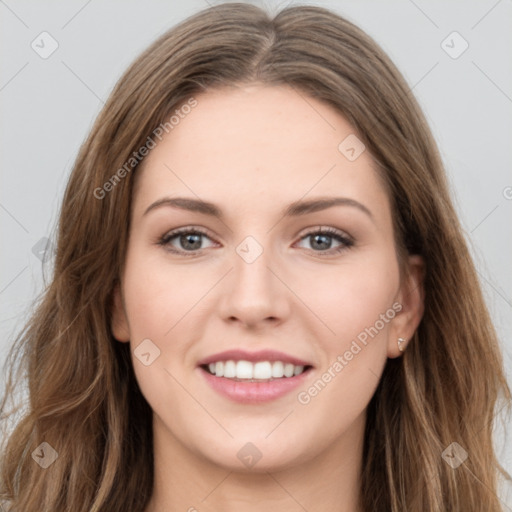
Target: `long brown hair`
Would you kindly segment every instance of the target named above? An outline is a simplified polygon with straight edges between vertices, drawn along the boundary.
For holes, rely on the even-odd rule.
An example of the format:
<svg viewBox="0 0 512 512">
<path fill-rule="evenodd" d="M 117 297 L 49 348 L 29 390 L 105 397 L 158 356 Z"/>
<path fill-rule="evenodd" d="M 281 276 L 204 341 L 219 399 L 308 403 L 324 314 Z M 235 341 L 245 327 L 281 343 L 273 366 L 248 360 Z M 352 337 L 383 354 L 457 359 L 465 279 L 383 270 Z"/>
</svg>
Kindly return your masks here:
<svg viewBox="0 0 512 512">
<path fill-rule="evenodd" d="M 1 499 L 13 511 L 143 511 L 151 495 L 153 482 L 152 411 L 139 390 L 132 367 L 128 344 L 115 342 L 110 330 L 111 297 L 123 267 L 128 233 L 135 166 L 127 169 L 126 164 L 176 108 L 207 89 L 246 83 L 292 86 L 297 93 L 323 101 L 348 118 L 377 163 L 390 193 L 396 240 L 409 253 L 422 255 L 426 263 L 424 317 L 403 358 L 388 360 L 380 383 L 368 407 L 361 486 L 361 506 L 364 511 L 399 512 L 406 511 L 439 512 L 448 510 L 498 512 L 497 477 L 501 470 L 493 449 L 492 430 L 498 395 L 510 400 L 510 390 L 505 379 L 499 346 L 464 237 L 450 198 L 442 162 L 422 112 L 401 74 L 373 40 L 350 22 L 324 8 L 307 6 L 289 7 L 273 16 L 249 4 L 220 4 L 192 16 L 164 34 L 136 59 L 118 82 L 80 150 L 65 193 L 60 216 L 53 275 L 30 321 L 20 334 L 8 360 L 9 378 L 1 415 L 8 418 L 7 404 L 14 400 L 17 380 L 27 382 L 25 406 L 7 437 L 2 456 Z M 468 458 L 455 470 L 444 460 L 441 453 L 454 441 L 468 453 Z M 45 441 L 59 454 L 57 460 L 44 470 L 34 461 L 32 454 Z"/>
</svg>

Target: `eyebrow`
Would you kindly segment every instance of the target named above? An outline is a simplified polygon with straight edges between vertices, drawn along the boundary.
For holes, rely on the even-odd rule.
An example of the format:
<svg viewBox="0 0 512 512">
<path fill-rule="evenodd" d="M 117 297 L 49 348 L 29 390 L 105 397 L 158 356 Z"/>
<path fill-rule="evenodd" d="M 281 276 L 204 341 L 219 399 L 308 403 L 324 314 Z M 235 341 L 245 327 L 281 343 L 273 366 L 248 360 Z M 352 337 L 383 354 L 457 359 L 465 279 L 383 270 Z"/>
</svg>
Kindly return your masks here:
<svg viewBox="0 0 512 512">
<path fill-rule="evenodd" d="M 315 199 L 296 201 L 287 206 L 281 214 L 284 217 L 295 217 L 324 210 L 336 206 L 347 206 L 356 208 L 363 212 L 374 220 L 372 212 L 363 204 L 353 199 L 341 197 L 323 197 Z M 212 216 L 221 219 L 225 218 L 222 211 L 217 205 L 203 200 L 181 197 L 164 197 L 151 204 L 145 211 L 143 216 L 147 214 L 151 211 L 164 206 L 171 207 Z"/>
</svg>

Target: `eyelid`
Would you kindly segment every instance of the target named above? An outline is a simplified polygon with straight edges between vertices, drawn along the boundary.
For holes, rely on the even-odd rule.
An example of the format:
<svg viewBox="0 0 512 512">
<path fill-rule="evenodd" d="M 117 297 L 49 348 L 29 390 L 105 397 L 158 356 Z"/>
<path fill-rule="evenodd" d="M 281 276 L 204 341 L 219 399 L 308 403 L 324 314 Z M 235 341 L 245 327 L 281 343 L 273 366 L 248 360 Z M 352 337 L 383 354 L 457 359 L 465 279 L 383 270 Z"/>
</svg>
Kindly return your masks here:
<svg viewBox="0 0 512 512">
<path fill-rule="evenodd" d="M 330 226 L 317 225 L 304 231 L 298 236 L 298 240 L 294 245 L 301 242 L 311 236 L 317 234 L 330 236 L 329 237 L 337 240 L 342 245 L 323 251 L 315 251 L 312 249 L 306 249 L 309 254 L 313 254 L 318 257 L 322 257 L 326 258 L 338 256 L 355 245 L 355 239 L 350 235 L 344 231 Z"/>
<path fill-rule="evenodd" d="M 297 235 L 298 239 L 294 244 L 300 242 L 307 237 L 316 234 L 324 234 L 333 238 L 337 237 L 344 246 L 324 251 L 314 251 L 311 249 L 305 249 L 310 253 L 321 256 L 334 256 L 343 251 L 352 247 L 355 243 L 354 238 L 346 232 L 334 227 L 323 225 L 318 225 L 307 228 Z M 169 248 L 169 241 L 183 233 L 191 233 L 203 235 L 216 244 L 218 243 L 207 228 L 190 225 L 170 230 L 158 239 L 157 244 L 163 246 L 170 252 L 175 254 L 193 256 L 205 249 L 200 249 L 193 251 L 186 251 L 173 248 Z"/>
<path fill-rule="evenodd" d="M 169 231 L 164 234 L 162 238 L 169 237 L 173 237 L 179 234 L 183 233 L 196 232 L 202 234 L 211 238 L 215 238 L 212 232 L 205 228 L 197 226 L 191 225 L 189 226 L 185 226 L 169 230 Z"/>
<path fill-rule="evenodd" d="M 194 255 L 205 249 L 199 249 L 195 251 L 185 251 L 177 249 L 170 249 L 169 246 L 172 239 L 178 236 L 183 233 L 190 233 L 199 234 L 204 236 L 208 238 L 217 245 L 215 238 L 210 232 L 210 231 L 205 228 L 191 225 L 173 229 L 168 231 L 162 236 L 158 238 L 157 243 L 159 245 L 161 245 L 172 253 L 181 254 Z"/>
<path fill-rule="evenodd" d="M 319 233 L 325 234 L 336 235 L 351 241 L 351 243 L 355 241 L 353 237 L 345 231 L 331 226 L 325 225 L 316 225 L 310 228 L 307 228 L 299 233 L 298 237 L 303 238 L 309 235 Z"/>
</svg>

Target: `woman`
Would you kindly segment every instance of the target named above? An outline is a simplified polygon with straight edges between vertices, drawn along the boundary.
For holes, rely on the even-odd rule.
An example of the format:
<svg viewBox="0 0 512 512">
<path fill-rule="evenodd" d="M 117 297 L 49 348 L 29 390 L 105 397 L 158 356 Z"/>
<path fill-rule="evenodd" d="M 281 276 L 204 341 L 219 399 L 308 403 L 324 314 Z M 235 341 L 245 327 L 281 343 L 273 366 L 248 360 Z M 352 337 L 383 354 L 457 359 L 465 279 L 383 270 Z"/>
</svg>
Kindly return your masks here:
<svg viewBox="0 0 512 512">
<path fill-rule="evenodd" d="M 492 427 L 498 395 L 510 400 L 498 343 L 448 191 L 443 166 L 426 122 L 404 79 L 376 43 L 354 25 L 323 8 L 302 6 L 284 9 L 272 19 L 258 7 L 227 3 L 204 10 L 163 35 L 134 62 L 117 84 L 80 152 L 68 184 L 61 211 L 53 280 L 17 345 L 27 371 L 29 407 L 8 438 L 2 461 L 2 497 L 11 511 L 252 511 L 265 509 L 354 512 L 378 511 L 502 511 L 496 489 L 499 466 L 492 448 Z"/>
</svg>

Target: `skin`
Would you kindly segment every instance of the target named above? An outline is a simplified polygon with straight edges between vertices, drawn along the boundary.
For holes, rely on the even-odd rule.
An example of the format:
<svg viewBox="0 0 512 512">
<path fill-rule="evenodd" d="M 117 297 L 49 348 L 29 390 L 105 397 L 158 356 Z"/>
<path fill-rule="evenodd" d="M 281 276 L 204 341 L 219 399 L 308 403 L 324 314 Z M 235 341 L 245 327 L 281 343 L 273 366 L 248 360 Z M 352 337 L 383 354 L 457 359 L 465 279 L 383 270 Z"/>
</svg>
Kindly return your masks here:
<svg viewBox="0 0 512 512">
<path fill-rule="evenodd" d="M 149 153 L 138 173 L 132 208 L 131 230 L 120 287 L 115 292 L 112 333 L 119 342 L 130 342 L 132 351 L 148 337 L 161 353 L 148 367 L 132 357 L 138 383 L 154 414 L 155 487 L 147 512 L 174 511 L 201 511 L 250 512 L 258 510 L 359 512 L 358 499 L 366 409 L 378 383 L 387 359 L 400 356 L 396 338 L 410 339 L 423 316 L 422 260 L 417 256 L 409 256 L 407 277 L 401 280 L 394 242 L 390 202 L 368 150 L 351 162 L 337 149 L 340 142 L 355 131 L 343 116 L 327 105 L 285 86 L 271 87 L 255 84 L 206 92 L 195 97 L 199 104 Z M 197 367 L 199 359 L 232 348 L 279 350 L 311 362 L 313 367 L 304 386 L 273 401 L 261 404 L 237 404 L 211 390 Z M 308 404 L 299 403 L 297 393 L 308 389 L 350 347 L 353 340 L 395 304 L 403 307 Z M 282 210 L 294 201 L 333 196 L 352 198 L 370 210 L 371 216 L 354 206 L 342 205 L 295 217 L 283 217 Z M 223 211 L 222 219 L 165 205 L 143 212 L 159 198 L 178 196 L 211 201 Z M 173 229 L 191 226 L 208 231 L 195 255 L 178 235 L 165 247 L 156 242 Z M 319 226 L 333 228 L 353 238 L 355 244 L 338 253 L 331 252 L 344 244 L 333 237 L 319 248 L 311 234 Z M 235 250 L 248 235 L 255 238 L 264 252 L 249 264 Z M 262 457 L 253 467 L 246 467 L 236 455 L 247 442 L 254 443 Z M 174 255 L 168 246 L 182 252 Z"/>
</svg>

